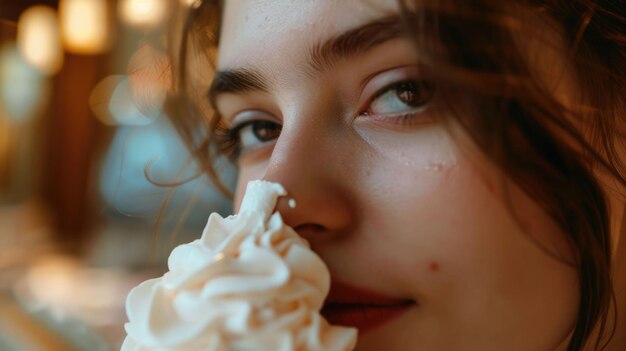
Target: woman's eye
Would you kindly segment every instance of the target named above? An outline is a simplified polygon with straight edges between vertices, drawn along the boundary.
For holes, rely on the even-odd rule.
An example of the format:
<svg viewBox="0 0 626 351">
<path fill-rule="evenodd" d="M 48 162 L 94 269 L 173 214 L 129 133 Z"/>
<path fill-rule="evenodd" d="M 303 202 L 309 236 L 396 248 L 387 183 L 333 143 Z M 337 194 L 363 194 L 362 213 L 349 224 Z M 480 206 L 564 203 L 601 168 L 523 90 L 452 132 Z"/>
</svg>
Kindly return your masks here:
<svg viewBox="0 0 626 351">
<path fill-rule="evenodd" d="M 282 126 L 273 122 L 261 120 L 245 122 L 240 126 L 234 128 L 232 132 L 237 141 L 237 145 L 240 153 L 245 153 L 261 146 L 278 138 L 281 132 Z"/>
<path fill-rule="evenodd" d="M 364 114 L 371 115 L 388 115 L 405 114 L 413 112 L 417 112 L 428 104 L 434 95 L 434 88 L 432 84 L 427 81 L 408 80 L 393 84 L 384 88 L 376 94 L 370 103 L 368 109 Z"/>
<path fill-rule="evenodd" d="M 213 131 L 214 143 L 217 147 L 220 153 L 226 156 L 231 160 L 236 161 L 242 156 L 276 140 L 279 136 L 283 126 L 279 123 L 272 121 L 273 117 L 269 114 L 263 111 L 257 110 L 247 110 L 239 113 L 231 119 L 238 120 L 238 124 L 235 120 L 232 126 L 225 123 L 223 117 L 219 116 L 218 122 Z"/>
</svg>

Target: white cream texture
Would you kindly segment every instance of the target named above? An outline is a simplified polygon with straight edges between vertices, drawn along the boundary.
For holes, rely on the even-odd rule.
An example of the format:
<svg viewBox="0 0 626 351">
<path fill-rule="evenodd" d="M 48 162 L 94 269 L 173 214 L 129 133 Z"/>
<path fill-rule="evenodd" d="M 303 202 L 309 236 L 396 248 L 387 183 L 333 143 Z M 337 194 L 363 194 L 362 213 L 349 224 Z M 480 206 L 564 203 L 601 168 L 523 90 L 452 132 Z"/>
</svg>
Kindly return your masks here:
<svg viewBox="0 0 626 351">
<path fill-rule="evenodd" d="M 127 297 L 126 306 L 129 322 L 125 326 L 127 334 L 121 351 L 168 350 L 203 351 L 250 350 L 285 351 L 324 350 L 352 350 L 356 344 L 357 329 L 329 325 L 319 313 L 330 286 L 329 271 L 323 262 L 309 247 L 308 243 L 283 221 L 278 212 L 271 214 L 279 197 L 287 194 L 281 185 L 264 181 L 249 182 L 239 214 L 223 218 L 214 212 L 210 217 L 201 238 L 174 248 L 168 260 L 169 271 L 163 277 L 145 281 L 133 289 Z"/>
</svg>

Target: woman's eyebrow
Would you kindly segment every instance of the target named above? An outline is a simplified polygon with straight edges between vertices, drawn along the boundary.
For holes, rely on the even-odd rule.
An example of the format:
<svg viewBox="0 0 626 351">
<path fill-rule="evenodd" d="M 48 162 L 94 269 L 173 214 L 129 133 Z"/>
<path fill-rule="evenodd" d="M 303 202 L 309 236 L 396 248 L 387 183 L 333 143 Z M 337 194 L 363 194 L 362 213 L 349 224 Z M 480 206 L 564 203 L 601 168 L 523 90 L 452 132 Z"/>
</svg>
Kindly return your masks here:
<svg viewBox="0 0 626 351">
<path fill-rule="evenodd" d="M 242 93 L 250 91 L 261 91 L 266 92 L 268 89 L 267 81 L 262 74 L 254 70 L 244 68 L 230 69 L 217 71 L 214 77 L 208 92 L 209 101 L 214 102 L 216 97 L 220 94 L 225 93 Z"/>
<path fill-rule="evenodd" d="M 404 36 L 406 32 L 399 17 L 395 15 L 376 19 L 312 46 L 309 50 L 308 69 L 309 73 L 313 75 L 331 68 L 340 61 L 362 54 L 383 43 L 396 38 Z M 208 92 L 209 101 L 215 102 L 218 95 L 225 93 L 239 94 L 252 91 L 268 92 L 269 79 L 259 72 L 253 69 L 243 68 L 236 68 L 217 71 Z"/>
<path fill-rule="evenodd" d="M 393 39 L 407 35 L 406 31 L 399 17 L 396 15 L 377 19 L 359 26 L 311 47 L 309 51 L 309 65 L 313 72 L 311 73 L 317 73 L 333 67 L 337 62 L 362 54 L 376 46 Z"/>
</svg>

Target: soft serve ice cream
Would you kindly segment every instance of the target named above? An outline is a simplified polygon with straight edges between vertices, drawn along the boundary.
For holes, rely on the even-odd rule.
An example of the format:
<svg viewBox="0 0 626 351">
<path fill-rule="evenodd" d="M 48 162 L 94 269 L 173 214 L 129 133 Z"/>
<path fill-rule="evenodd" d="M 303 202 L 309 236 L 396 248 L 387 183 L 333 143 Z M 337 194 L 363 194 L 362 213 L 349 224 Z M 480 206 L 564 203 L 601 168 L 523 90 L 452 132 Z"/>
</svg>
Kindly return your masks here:
<svg viewBox="0 0 626 351">
<path fill-rule="evenodd" d="M 272 212 L 279 197 L 287 194 L 280 184 L 263 181 L 254 181 L 249 183 L 238 214 L 224 218 L 214 212 L 210 217 L 201 238 L 174 248 L 168 260 L 169 271 L 163 277 L 145 281 L 133 289 L 127 297 L 126 306 L 129 322 L 125 326 L 127 336 L 121 351 L 165 350 L 208 351 L 245 350 L 298 351 L 303 350 L 336 351 L 352 350 L 356 342 L 356 329 L 329 325 L 319 313 L 330 286 L 330 275 L 324 263 L 309 247 L 308 243 L 283 222 L 279 212 Z"/>
</svg>

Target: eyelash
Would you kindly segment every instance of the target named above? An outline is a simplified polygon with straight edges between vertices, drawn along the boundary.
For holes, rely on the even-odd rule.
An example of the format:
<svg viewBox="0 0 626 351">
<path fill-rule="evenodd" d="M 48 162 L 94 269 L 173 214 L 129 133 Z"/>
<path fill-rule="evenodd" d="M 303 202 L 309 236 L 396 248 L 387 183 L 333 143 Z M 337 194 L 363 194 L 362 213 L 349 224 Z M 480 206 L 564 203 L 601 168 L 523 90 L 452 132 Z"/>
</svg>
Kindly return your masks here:
<svg viewBox="0 0 626 351">
<path fill-rule="evenodd" d="M 213 132 L 213 137 L 217 146 L 219 154 L 226 156 L 229 160 L 235 160 L 239 157 L 241 152 L 238 135 L 240 130 L 252 122 L 244 123 L 234 127 L 229 127 L 224 124 L 221 116 L 217 116 L 218 122 Z"/>
<path fill-rule="evenodd" d="M 421 112 L 419 111 L 413 111 L 409 112 L 384 118 L 387 120 L 391 120 L 394 122 L 391 122 L 400 126 L 406 126 L 410 124 L 411 124 L 412 120 L 415 116 L 417 114 Z"/>
</svg>

